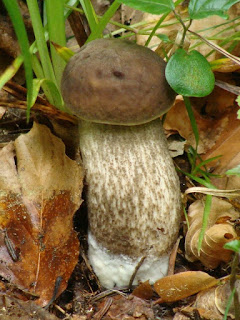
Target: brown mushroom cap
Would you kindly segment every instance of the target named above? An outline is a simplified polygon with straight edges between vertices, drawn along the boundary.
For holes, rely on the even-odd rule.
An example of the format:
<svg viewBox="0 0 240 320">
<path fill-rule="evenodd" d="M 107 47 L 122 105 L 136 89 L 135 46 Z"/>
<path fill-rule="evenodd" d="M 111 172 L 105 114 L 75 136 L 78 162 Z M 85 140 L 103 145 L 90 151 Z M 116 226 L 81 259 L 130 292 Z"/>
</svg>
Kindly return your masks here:
<svg viewBox="0 0 240 320">
<path fill-rule="evenodd" d="M 97 39 L 85 45 L 71 58 L 66 67 L 63 74 L 61 87 L 63 98 L 68 108 L 78 117 L 85 120 L 101 123 L 124 125 L 129 125 L 145 123 L 157 118 L 168 110 L 174 102 L 175 94 L 168 84 L 165 79 L 165 67 L 166 63 L 155 53 L 152 50 L 129 41 L 117 39 Z"/>
</svg>

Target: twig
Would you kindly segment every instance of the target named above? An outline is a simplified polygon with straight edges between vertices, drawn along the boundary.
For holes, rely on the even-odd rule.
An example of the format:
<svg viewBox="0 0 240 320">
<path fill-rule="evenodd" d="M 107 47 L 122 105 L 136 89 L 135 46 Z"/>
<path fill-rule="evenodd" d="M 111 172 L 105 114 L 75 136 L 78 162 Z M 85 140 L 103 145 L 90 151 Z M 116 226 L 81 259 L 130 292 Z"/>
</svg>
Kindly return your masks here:
<svg viewBox="0 0 240 320">
<path fill-rule="evenodd" d="M 136 266 L 134 271 L 130 279 L 128 287 L 130 291 L 132 288 L 133 282 L 139 269 L 143 263 L 146 257 L 147 256 L 143 256 L 139 262 L 138 262 L 137 266 Z"/>
</svg>

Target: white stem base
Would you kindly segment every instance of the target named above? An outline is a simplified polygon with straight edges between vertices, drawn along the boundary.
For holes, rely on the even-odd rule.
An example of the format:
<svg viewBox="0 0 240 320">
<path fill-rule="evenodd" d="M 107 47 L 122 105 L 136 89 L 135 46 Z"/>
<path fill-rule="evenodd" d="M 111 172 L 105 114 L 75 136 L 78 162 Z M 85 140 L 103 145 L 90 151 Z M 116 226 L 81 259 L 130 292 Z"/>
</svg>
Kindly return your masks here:
<svg viewBox="0 0 240 320">
<path fill-rule="evenodd" d="M 99 245 L 95 239 L 89 231 L 88 238 L 89 249 L 88 254 L 89 260 L 94 270 L 97 275 L 99 280 L 103 287 L 108 288 L 112 288 L 116 286 L 127 286 L 134 272 L 136 267 L 141 259 L 141 257 L 134 260 L 129 257 L 125 255 L 119 255 L 111 253 L 106 249 Z M 168 268 L 170 251 L 169 253 L 165 254 L 160 257 L 156 257 L 150 256 L 145 259 L 139 269 L 135 277 L 133 284 L 135 285 L 139 283 L 139 281 L 143 282 L 149 280 L 151 285 L 152 284 L 159 279 L 166 276 Z"/>
</svg>

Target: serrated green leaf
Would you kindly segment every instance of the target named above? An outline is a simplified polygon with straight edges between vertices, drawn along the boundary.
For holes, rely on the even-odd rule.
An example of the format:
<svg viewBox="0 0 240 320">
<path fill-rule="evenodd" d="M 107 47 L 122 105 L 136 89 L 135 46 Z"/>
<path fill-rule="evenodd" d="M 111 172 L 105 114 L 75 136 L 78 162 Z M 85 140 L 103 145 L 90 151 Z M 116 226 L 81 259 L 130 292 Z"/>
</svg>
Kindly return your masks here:
<svg viewBox="0 0 240 320">
<path fill-rule="evenodd" d="M 204 56 L 195 50 L 188 53 L 183 49 L 178 49 L 169 60 L 166 67 L 165 75 L 168 82 L 175 92 L 184 96 L 203 97 L 211 93 L 214 87 L 215 81 L 214 75 L 211 69 L 210 65 Z"/>
<path fill-rule="evenodd" d="M 139 10 L 153 14 L 160 14 L 169 12 L 175 8 L 174 3 L 172 0 L 120 0 L 118 1 L 126 5 L 135 9 Z"/>
<path fill-rule="evenodd" d="M 233 240 L 233 241 L 226 243 L 224 246 L 225 249 L 231 250 L 237 253 L 240 253 L 240 240 Z"/>
<path fill-rule="evenodd" d="M 227 175 L 233 175 L 240 176 L 240 163 L 238 166 L 227 171 L 226 172 Z"/>
<path fill-rule="evenodd" d="M 240 2 L 239 0 L 190 0 L 189 7 L 188 6 L 189 15 L 191 19 L 201 19 L 212 15 L 216 15 L 220 16 L 224 18 L 228 18 L 226 13 L 229 8 L 236 3 Z"/>
</svg>

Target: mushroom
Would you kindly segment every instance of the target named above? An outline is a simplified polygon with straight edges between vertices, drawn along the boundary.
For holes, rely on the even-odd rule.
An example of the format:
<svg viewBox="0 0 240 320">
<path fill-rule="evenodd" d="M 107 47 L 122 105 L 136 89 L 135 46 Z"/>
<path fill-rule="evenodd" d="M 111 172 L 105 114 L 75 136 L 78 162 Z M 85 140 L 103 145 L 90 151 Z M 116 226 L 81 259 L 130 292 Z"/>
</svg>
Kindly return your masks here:
<svg viewBox="0 0 240 320">
<path fill-rule="evenodd" d="M 88 242 L 89 246 L 88 253 L 90 262 L 102 285 L 107 288 L 127 285 L 135 271 L 134 284 L 148 280 L 152 283 L 167 274 L 170 252 L 178 234 L 180 219 L 180 192 L 179 181 L 169 151 L 159 116 L 166 112 L 174 102 L 175 94 L 166 81 L 164 76 L 165 62 L 152 50 L 129 41 L 118 39 L 97 39 L 83 46 L 69 61 L 64 71 L 61 86 L 63 98 L 67 106 L 79 119 L 79 130 L 80 148 L 86 173 L 88 217 L 89 221 Z M 139 261 L 143 261 L 140 266 Z"/>
</svg>

